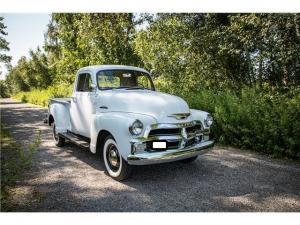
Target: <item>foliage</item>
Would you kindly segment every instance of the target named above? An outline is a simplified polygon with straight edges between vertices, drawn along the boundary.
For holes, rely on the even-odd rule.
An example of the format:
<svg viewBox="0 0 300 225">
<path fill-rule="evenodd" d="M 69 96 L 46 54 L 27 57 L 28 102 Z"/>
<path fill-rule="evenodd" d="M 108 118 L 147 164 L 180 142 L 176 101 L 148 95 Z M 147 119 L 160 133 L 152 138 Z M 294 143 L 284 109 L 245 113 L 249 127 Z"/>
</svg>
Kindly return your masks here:
<svg viewBox="0 0 300 225">
<path fill-rule="evenodd" d="M 179 89 L 174 93 L 174 87 L 169 90 L 166 86 L 160 87 L 165 91 L 180 95 L 189 103 L 190 107 L 210 112 L 214 118 L 214 123 L 212 130 L 216 139 L 221 143 L 247 149 L 253 149 L 257 151 L 270 154 L 279 157 L 285 157 L 299 159 L 300 155 L 300 88 L 296 89 L 290 90 L 283 94 L 277 91 L 271 90 L 268 85 L 263 85 L 263 89 L 254 87 L 245 87 L 237 94 L 232 91 L 222 91 L 202 90 L 192 93 L 182 93 Z"/>
<path fill-rule="evenodd" d="M 48 106 L 48 102 L 50 98 L 54 98 L 65 97 L 71 96 L 73 90 L 73 86 L 71 85 L 58 85 L 56 86 L 51 86 L 46 89 L 35 89 L 29 92 L 20 92 L 16 95 L 13 97 L 16 99 L 26 103 L 26 102 L 46 107 Z"/>
<path fill-rule="evenodd" d="M 48 59 L 44 53 L 38 47 L 36 51 L 30 50 L 30 58 L 23 57 L 19 60 L 17 65 L 10 69 L 9 73 L 6 79 L 6 83 L 10 88 L 11 93 L 14 94 L 20 91 L 28 91 L 35 88 L 47 88 L 52 82 L 53 78 L 53 74 L 52 74 L 48 64 Z"/>
<path fill-rule="evenodd" d="M 3 36 L 6 36 L 7 34 L 5 31 L 6 27 L 3 22 L 4 17 L 0 17 L 0 36 L 1 34 L 0 39 L 0 51 L 9 51 L 9 44 L 5 39 Z M 9 56 L 3 53 L 0 53 L 0 62 L 5 63 L 9 63 L 11 60 L 11 56 Z"/>
<path fill-rule="evenodd" d="M 53 69 L 57 72 L 57 81 L 71 84 L 74 80 L 74 74 L 79 68 L 90 65 L 101 64 L 124 64 L 139 65 L 139 59 L 133 50 L 131 44 L 133 36 L 135 32 L 135 24 L 134 15 L 130 13 L 109 14 L 105 13 L 77 14 L 70 14 L 56 13 L 52 15 L 52 19 L 47 33 L 45 47 L 53 62 Z"/>
<path fill-rule="evenodd" d="M 196 91 L 205 88 L 210 90 L 215 89 L 233 89 L 237 90 L 244 85 L 253 86 L 265 83 L 275 87 L 286 86 L 298 86 L 300 81 L 300 23 L 299 14 L 202 14 L 204 13 L 140 15 L 129 13 L 109 14 L 105 13 L 73 14 L 54 13 L 45 36 L 44 52 L 39 49 L 32 51 L 29 58 L 21 58 L 17 65 L 10 69 L 7 80 L 8 85 L 13 95 L 19 91 L 27 91 L 38 88 L 46 88 L 50 85 L 63 84 L 72 84 L 74 80 L 74 75 L 79 68 L 95 64 L 120 64 L 142 66 L 151 71 L 156 76 L 163 76 L 182 89 L 192 91 Z"/>
<path fill-rule="evenodd" d="M 183 88 L 194 91 L 200 88 L 215 89 L 238 89 L 244 85 L 252 85 L 261 84 L 266 82 L 274 86 L 299 85 L 300 79 L 300 35 L 299 31 L 300 23 L 299 14 L 157 14 L 154 22 L 150 23 L 149 27 L 139 32 L 134 41 L 135 50 L 143 61 L 147 69 L 152 70 L 154 74 L 161 75 L 168 77 L 175 83 Z"/>
<path fill-rule="evenodd" d="M 1 211 L 6 211 L 9 203 L 8 199 L 8 195 L 9 188 L 13 186 L 20 177 L 23 172 L 30 167 L 31 163 L 31 159 L 37 150 L 40 143 L 41 130 L 39 130 L 37 134 L 32 143 L 30 143 L 28 151 L 24 151 L 15 141 L 11 136 L 3 124 L 0 124 L 1 128 L 0 132 L 1 148 L 1 207 Z"/>
<path fill-rule="evenodd" d="M 0 98 L 5 98 L 9 97 L 9 87 L 8 89 L 7 84 L 4 80 L 0 80 Z"/>
</svg>

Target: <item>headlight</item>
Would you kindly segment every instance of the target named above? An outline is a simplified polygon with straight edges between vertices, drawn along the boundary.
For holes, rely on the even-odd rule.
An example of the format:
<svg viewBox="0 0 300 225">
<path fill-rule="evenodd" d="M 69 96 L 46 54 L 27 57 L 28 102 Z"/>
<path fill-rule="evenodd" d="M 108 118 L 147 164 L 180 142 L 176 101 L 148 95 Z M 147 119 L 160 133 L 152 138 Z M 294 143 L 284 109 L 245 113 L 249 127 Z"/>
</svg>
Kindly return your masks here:
<svg viewBox="0 0 300 225">
<path fill-rule="evenodd" d="M 204 121 L 205 125 L 208 127 L 210 127 L 212 125 L 213 121 L 213 118 L 209 113 Z"/>
<path fill-rule="evenodd" d="M 138 135 L 142 133 L 143 127 L 143 123 L 141 121 L 137 120 L 135 120 L 131 126 L 129 128 L 130 133 L 134 135 Z"/>
</svg>

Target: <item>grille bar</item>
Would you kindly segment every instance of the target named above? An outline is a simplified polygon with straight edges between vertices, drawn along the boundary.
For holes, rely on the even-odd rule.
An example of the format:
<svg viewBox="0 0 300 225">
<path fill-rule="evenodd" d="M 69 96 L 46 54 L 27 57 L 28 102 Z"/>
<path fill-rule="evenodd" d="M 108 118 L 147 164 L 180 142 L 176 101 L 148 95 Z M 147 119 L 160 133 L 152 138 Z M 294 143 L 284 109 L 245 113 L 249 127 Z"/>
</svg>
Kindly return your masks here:
<svg viewBox="0 0 300 225">
<path fill-rule="evenodd" d="M 166 129 L 159 129 L 151 130 L 149 134 L 149 136 L 164 136 L 173 135 L 177 135 L 181 134 L 181 128 L 176 128 L 170 129 L 172 128 L 168 128 Z"/>
</svg>

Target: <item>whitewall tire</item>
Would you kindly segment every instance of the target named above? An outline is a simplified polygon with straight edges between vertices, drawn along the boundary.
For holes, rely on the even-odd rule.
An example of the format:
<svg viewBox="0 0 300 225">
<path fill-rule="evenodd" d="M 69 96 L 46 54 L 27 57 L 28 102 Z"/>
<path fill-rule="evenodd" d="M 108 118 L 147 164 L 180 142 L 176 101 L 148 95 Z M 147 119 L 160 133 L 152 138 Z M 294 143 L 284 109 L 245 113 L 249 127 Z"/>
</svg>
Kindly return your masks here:
<svg viewBox="0 0 300 225">
<path fill-rule="evenodd" d="M 110 176 L 116 180 L 120 181 L 125 179 L 129 177 L 131 173 L 132 169 L 132 168 L 122 157 L 118 150 L 117 144 L 115 140 L 114 140 L 112 136 L 108 136 L 105 141 L 104 143 L 103 152 L 103 158 L 105 166 L 106 171 Z"/>
</svg>

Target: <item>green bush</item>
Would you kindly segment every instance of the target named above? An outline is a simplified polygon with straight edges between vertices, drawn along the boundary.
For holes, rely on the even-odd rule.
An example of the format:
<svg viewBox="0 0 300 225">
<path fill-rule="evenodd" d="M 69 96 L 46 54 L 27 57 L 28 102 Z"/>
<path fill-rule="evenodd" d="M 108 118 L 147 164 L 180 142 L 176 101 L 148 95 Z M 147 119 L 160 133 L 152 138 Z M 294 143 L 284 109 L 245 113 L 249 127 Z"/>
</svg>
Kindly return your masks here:
<svg viewBox="0 0 300 225">
<path fill-rule="evenodd" d="M 200 109 L 209 112 L 213 115 L 215 122 L 212 130 L 217 140 L 221 143 L 247 149 L 250 149 L 280 157 L 300 158 L 300 96 L 299 91 L 292 96 L 281 94 L 271 94 L 255 88 L 243 88 L 239 94 L 227 91 L 219 92 L 203 90 L 196 93 L 183 96 L 192 108 Z"/>
<path fill-rule="evenodd" d="M 187 101 L 190 107 L 210 112 L 214 118 L 214 124 L 212 128 L 215 137 L 219 143 L 246 149 L 250 149 L 269 154 L 278 157 L 284 157 L 300 159 L 300 88 L 290 88 L 287 90 L 275 90 L 266 85 L 259 87 L 245 87 L 238 91 L 222 90 L 209 90 L 185 91 L 186 88 L 176 87 L 170 82 L 166 82 L 160 78 L 154 81 L 158 90 L 181 96 Z"/>
<path fill-rule="evenodd" d="M 72 91 L 74 86 L 70 85 L 58 85 L 56 86 L 50 86 L 49 88 L 42 90 L 36 89 L 29 92 L 19 92 L 16 96 L 15 94 L 14 98 L 22 101 L 23 102 L 27 102 L 45 107 L 47 107 L 49 98 L 55 98 L 71 96 Z"/>
</svg>

